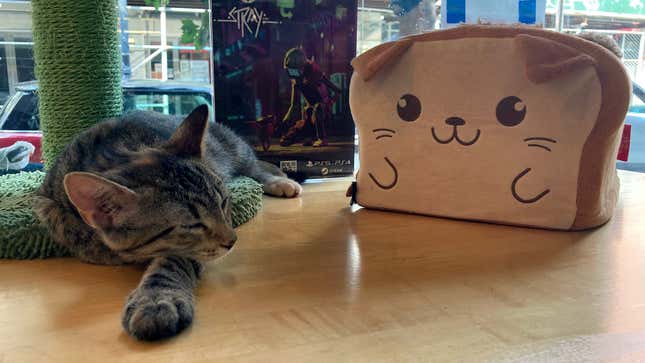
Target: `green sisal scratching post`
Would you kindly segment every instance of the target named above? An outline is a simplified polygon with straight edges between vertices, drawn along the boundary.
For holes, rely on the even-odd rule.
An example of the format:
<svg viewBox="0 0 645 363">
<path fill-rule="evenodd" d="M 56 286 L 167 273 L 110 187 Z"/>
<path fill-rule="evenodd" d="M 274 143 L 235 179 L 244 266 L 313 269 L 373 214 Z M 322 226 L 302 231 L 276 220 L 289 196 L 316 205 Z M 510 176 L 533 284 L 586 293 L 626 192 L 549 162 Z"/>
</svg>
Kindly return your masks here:
<svg viewBox="0 0 645 363">
<path fill-rule="evenodd" d="M 39 107 L 41 126 L 43 133 L 43 152 L 46 168 L 50 167 L 57 156 L 71 139 L 81 131 L 106 118 L 120 115 L 122 111 L 122 98 L 119 41 L 117 32 L 118 10 L 116 0 L 32 0 L 33 13 L 34 55 L 36 66 L 36 73 L 39 83 Z"/>
</svg>

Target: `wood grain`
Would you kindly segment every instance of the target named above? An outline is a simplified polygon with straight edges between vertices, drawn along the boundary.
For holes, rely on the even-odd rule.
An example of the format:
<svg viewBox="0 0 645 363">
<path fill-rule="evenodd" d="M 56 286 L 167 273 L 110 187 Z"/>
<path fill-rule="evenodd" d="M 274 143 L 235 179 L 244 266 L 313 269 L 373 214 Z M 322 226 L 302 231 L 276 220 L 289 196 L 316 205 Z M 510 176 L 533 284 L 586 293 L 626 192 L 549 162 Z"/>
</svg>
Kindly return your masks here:
<svg viewBox="0 0 645 363">
<path fill-rule="evenodd" d="M 231 255 L 210 264 L 198 292 L 195 324 L 178 338 L 155 344 L 136 342 L 121 330 L 119 317 L 126 294 L 135 286 L 142 272 L 136 268 L 86 265 L 72 259 L 32 261 L 0 261 L 0 362 L 73 362 L 77 361 L 164 362 L 335 362 L 528 361 L 645 361 L 645 222 L 645 174 L 622 172 L 621 201 L 612 222 L 594 231 L 567 233 L 482 224 L 350 208 L 344 195 L 348 180 L 306 185 L 302 199 L 290 200 L 268 198 L 259 217 L 239 229 L 239 241 Z"/>
</svg>

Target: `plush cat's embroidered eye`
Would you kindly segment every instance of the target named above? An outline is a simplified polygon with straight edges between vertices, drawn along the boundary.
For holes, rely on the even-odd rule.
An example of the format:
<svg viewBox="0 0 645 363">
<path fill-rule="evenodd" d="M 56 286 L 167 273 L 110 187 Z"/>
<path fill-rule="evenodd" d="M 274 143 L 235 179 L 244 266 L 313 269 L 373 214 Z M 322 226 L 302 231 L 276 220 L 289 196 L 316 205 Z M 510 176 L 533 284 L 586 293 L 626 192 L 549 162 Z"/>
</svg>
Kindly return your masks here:
<svg viewBox="0 0 645 363">
<path fill-rule="evenodd" d="M 415 96 L 411 94 L 405 94 L 398 100 L 397 107 L 397 112 L 399 116 L 403 121 L 410 122 L 414 121 L 418 119 L 421 113 L 421 103 L 419 99 Z"/>
<path fill-rule="evenodd" d="M 496 115 L 499 122 L 503 125 L 509 127 L 515 126 L 521 123 L 524 119 L 526 115 L 527 110 L 526 106 L 521 99 L 515 96 L 510 96 L 501 100 L 498 104 L 496 110 Z"/>
</svg>

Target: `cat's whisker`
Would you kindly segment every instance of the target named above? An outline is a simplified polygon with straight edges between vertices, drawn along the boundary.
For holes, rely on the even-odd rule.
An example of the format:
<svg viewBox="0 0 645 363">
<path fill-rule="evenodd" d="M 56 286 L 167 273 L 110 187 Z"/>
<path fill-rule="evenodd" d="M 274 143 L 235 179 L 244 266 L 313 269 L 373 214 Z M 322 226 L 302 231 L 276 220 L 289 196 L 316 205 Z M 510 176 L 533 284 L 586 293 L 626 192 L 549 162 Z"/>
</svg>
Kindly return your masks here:
<svg viewBox="0 0 645 363">
<path fill-rule="evenodd" d="M 376 140 L 378 140 L 382 138 L 391 138 L 394 136 L 391 134 L 396 134 L 396 131 L 391 129 L 383 128 L 379 128 L 371 130 L 374 133 L 384 133 L 385 131 L 385 134 L 377 135 Z"/>
<path fill-rule="evenodd" d="M 532 142 L 530 141 L 539 142 L 545 142 L 556 143 L 558 142 L 554 139 L 546 137 L 529 137 L 524 139 L 525 142 Z M 529 143 L 528 146 L 531 147 L 535 147 L 543 149 L 550 152 L 553 150 L 547 146 L 536 143 Z"/>
<path fill-rule="evenodd" d="M 524 139 L 525 142 L 532 141 L 545 141 L 555 143 L 557 143 L 557 141 L 553 139 L 544 137 L 531 137 Z"/>
<path fill-rule="evenodd" d="M 529 147 L 536 147 L 544 149 L 550 152 L 552 151 L 549 147 L 537 144 L 528 144 Z"/>
<path fill-rule="evenodd" d="M 373 129 L 372 132 L 379 132 L 383 131 L 390 132 L 394 134 L 396 134 L 396 131 L 391 129 L 383 128 L 376 128 L 378 129 Z"/>
</svg>

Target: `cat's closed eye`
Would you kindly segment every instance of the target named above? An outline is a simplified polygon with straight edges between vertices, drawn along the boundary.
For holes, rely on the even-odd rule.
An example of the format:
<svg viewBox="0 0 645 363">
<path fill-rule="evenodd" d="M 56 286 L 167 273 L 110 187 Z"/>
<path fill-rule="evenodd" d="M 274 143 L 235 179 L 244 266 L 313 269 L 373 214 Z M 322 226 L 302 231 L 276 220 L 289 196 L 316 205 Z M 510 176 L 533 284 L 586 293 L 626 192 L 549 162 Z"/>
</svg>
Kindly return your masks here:
<svg viewBox="0 0 645 363">
<path fill-rule="evenodd" d="M 501 100 L 498 104 L 496 110 L 496 114 L 498 122 L 505 126 L 509 127 L 516 126 L 522 122 L 526 116 L 527 110 L 526 106 L 521 99 L 515 96 L 508 96 Z"/>
<path fill-rule="evenodd" d="M 221 208 L 222 210 L 226 210 L 227 206 L 228 206 L 229 198 L 227 197 L 223 199 L 221 204 Z"/>
<path fill-rule="evenodd" d="M 410 122 L 416 121 L 419 117 L 421 113 L 422 108 L 420 100 L 415 96 L 411 94 L 405 94 L 397 101 L 397 112 L 399 116 L 403 121 Z"/>
</svg>

